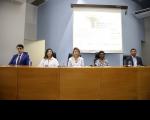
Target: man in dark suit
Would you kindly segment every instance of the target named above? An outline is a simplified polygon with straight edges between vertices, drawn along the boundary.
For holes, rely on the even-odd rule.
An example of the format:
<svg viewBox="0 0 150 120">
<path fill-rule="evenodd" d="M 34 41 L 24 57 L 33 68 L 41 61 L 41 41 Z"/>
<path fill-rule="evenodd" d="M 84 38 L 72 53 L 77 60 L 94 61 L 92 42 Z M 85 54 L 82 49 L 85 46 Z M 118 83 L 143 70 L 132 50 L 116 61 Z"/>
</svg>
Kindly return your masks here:
<svg viewBox="0 0 150 120">
<path fill-rule="evenodd" d="M 9 65 L 29 65 L 29 56 L 27 52 L 24 52 L 24 46 L 22 44 L 18 44 L 16 47 L 18 51 L 18 52 L 19 53 L 14 55 L 9 63 Z"/>
<path fill-rule="evenodd" d="M 131 66 L 143 66 L 142 59 L 141 57 L 137 56 L 136 55 L 137 52 L 135 48 L 132 48 L 130 51 L 130 55 L 131 56 L 127 57 L 126 61 L 126 65 Z"/>
</svg>

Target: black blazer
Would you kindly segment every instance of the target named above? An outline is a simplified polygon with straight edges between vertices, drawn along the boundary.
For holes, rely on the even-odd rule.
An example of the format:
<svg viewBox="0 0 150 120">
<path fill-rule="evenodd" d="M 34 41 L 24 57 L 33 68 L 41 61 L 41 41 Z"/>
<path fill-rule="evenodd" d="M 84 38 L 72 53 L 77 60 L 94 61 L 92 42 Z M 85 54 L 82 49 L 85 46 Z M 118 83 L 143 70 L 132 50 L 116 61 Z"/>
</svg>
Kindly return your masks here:
<svg viewBox="0 0 150 120">
<path fill-rule="evenodd" d="M 142 58 L 138 56 L 136 56 L 137 61 L 137 65 L 142 66 L 143 66 Z M 126 58 L 126 62 L 125 65 L 128 65 L 128 62 L 131 61 L 133 67 L 134 63 L 133 62 L 132 56 L 130 56 Z"/>
</svg>

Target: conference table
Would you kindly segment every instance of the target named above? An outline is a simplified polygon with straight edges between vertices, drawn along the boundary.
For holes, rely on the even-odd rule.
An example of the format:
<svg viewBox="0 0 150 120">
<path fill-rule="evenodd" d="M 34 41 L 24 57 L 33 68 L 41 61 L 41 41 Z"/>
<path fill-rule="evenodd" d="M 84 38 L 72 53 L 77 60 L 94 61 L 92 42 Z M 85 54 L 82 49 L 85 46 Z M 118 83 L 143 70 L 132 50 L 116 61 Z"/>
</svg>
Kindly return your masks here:
<svg viewBox="0 0 150 120">
<path fill-rule="evenodd" d="M 0 100 L 150 100 L 150 66 L 140 67 L 126 67 L 120 66 L 110 67 L 112 66 L 106 67 L 94 67 L 90 66 L 80 67 L 56 67 L 48 68 L 32 66 L 4 66 L 0 65 Z"/>
</svg>

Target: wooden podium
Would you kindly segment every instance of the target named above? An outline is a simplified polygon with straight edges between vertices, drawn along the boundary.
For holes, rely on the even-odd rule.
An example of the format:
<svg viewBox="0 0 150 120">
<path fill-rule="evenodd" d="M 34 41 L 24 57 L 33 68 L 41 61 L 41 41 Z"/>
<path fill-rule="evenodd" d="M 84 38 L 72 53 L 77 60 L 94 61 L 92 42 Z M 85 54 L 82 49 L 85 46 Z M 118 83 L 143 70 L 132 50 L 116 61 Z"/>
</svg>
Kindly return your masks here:
<svg viewBox="0 0 150 120">
<path fill-rule="evenodd" d="M 67 67 L 51 68 L 32 67 L 20 66 L 16 67 L 10 66 L 0 66 L 0 99 L 9 100 L 17 100 L 15 99 L 22 100 L 150 100 L 150 67 L 92 67 L 70 68 Z"/>
</svg>

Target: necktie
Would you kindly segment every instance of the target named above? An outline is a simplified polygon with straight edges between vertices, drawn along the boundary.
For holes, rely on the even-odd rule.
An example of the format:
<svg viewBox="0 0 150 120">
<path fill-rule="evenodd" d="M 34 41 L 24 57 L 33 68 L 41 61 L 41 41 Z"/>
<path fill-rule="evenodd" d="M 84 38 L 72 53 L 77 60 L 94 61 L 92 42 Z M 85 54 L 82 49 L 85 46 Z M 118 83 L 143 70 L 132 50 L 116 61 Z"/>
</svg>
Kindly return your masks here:
<svg viewBox="0 0 150 120">
<path fill-rule="evenodd" d="M 20 63 L 20 60 L 21 56 L 20 54 L 17 61 L 17 65 L 21 64 Z"/>
</svg>

